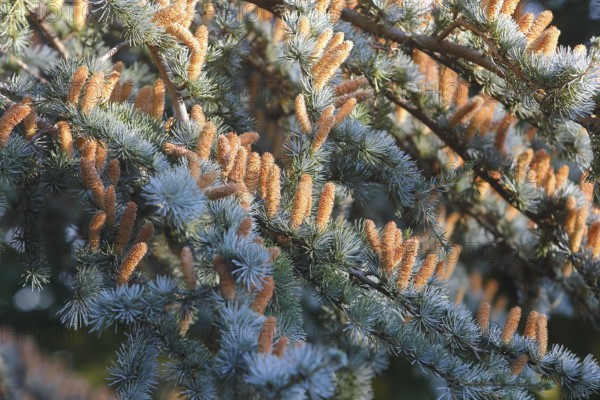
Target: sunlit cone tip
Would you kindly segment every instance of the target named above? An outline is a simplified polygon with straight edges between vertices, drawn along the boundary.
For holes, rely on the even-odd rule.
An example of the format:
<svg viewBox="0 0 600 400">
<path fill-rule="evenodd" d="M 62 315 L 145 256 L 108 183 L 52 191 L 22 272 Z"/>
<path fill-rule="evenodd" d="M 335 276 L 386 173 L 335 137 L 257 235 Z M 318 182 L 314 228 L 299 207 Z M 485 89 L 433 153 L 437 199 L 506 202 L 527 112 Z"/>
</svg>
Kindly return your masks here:
<svg viewBox="0 0 600 400">
<path fill-rule="evenodd" d="M 127 283 L 140 262 L 147 252 L 148 248 L 146 243 L 138 243 L 133 245 L 124 258 L 119 269 L 117 279 L 117 284 L 122 285 Z"/>
<path fill-rule="evenodd" d="M 514 307 L 508 313 L 501 337 L 504 343 L 509 343 L 512 339 L 517 329 L 521 316 L 521 307 Z"/>
<path fill-rule="evenodd" d="M 489 329 L 491 307 L 489 303 L 482 303 L 479 308 L 476 319 L 477 324 L 481 329 L 483 332 L 487 332 Z"/>
</svg>

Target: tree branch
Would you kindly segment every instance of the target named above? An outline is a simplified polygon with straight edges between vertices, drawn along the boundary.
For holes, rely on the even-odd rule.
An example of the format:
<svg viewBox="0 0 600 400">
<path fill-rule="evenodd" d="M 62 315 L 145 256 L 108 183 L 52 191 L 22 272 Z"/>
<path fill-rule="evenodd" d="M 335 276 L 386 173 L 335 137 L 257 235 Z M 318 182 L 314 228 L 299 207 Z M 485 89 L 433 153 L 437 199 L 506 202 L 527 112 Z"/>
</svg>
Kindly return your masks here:
<svg viewBox="0 0 600 400">
<path fill-rule="evenodd" d="M 99 58 L 101 60 L 108 60 L 111 58 L 120 51 L 125 48 L 129 46 L 129 42 L 121 42 L 112 48 Z"/>
<path fill-rule="evenodd" d="M 152 58 L 159 71 L 161 77 L 170 95 L 171 95 L 176 119 L 185 123 L 189 122 L 189 117 L 183 100 L 180 94 L 172 82 L 169 76 L 167 63 L 163 56 L 159 52 L 157 48 L 150 46 L 148 46 Z"/>
<path fill-rule="evenodd" d="M 472 157 L 448 131 L 429 118 L 424 111 L 398 98 L 390 90 L 384 90 L 384 96 L 390 101 L 406 110 L 425 125 L 450 148 L 464 160 L 475 163 L 474 172 L 483 179 L 506 201 L 527 217 L 551 237 L 553 242 L 562 250 L 578 272 L 582 275 L 587 285 L 592 291 L 597 299 L 600 300 L 600 288 L 594 278 L 585 272 L 583 256 L 571 252 L 568 244 L 563 241 L 559 232 L 547 224 L 548 220 L 544 216 L 522 208 L 517 200 L 517 195 L 505 187 L 485 166 Z"/>
<path fill-rule="evenodd" d="M 38 80 L 40 82 L 45 84 L 49 83 L 47 82 L 49 81 L 36 71 L 32 69 L 29 65 L 22 60 L 16 57 L 17 56 L 12 56 L 12 58 L 17 65 L 27 73 Z"/>
<path fill-rule="evenodd" d="M 69 54 L 63 43 L 56 36 L 43 20 L 34 13 L 31 13 L 28 17 L 31 23 L 36 27 L 48 41 L 53 48 L 64 58 L 69 58 Z"/>
</svg>

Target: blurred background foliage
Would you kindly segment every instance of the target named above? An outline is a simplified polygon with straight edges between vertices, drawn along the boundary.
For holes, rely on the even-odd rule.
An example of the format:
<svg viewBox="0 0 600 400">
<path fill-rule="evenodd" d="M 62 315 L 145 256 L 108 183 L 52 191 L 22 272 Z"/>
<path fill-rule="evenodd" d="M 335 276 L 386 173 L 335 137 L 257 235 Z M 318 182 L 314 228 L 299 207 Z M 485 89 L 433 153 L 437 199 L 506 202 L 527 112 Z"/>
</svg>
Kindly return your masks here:
<svg viewBox="0 0 600 400">
<path fill-rule="evenodd" d="M 50 393 L 41 391 L 23 394 L 25 399 L 59 399 L 69 391 L 87 394 L 77 398 L 107 398 L 107 367 L 113 362 L 122 332 L 105 333 L 101 336 L 81 331 L 74 332 L 61 327 L 57 314 L 69 295 L 70 253 L 74 249 L 67 232 L 53 231 L 53 220 L 78 219 L 79 215 L 71 199 L 55 199 L 54 203 L 49 205 L 43 224 L 49 247 L 45 250 L 53 269 L 51 283 L 42 293 L 22 286 L 23 268 L 19 260 L 19 249 L 8 246 L 0 246 L 0 260 L 2 271 L 0 282 L 0 342 L 5 354 L 19 354 L 25 360 L 21 366 L 21 379 L 33 381 L 32 388 L 45 378 L 53 380 L 67 392 Z M 575 45 L 588 42 L 592 36 L 600 36 L 600 0 L 549 0 L 531 4 L 532 9 L 543 7 L 554 11 L 554 22 L 561 31 L 561 44 Z M 376 379 L 374 386 L 375 398 L 379 400 L 392 400 L 403 399 L 418 400 L 437 399 L 441 394 L 424 375 L 401 357 L 393 360 L 385 374 Z M 581 357 L 591 352 L 600 360 L 600 335 L 585 320 L 554 316 L 549 323 L 550 342 L 562 344 Z M 259 145 L 259 151 L 278 149 L 284 138 L 284 131 L 272 123 L 284 111 L 278 99 L 280 95 L 285 96 L 285 88 L 273 87 L 264 98 L 253 97 L 252 88 L 246 88 L 247 95 L 254 100 L 249 102 L 263 136 Z M 387 212 L 388 208 L 383 197 L 367 205 L 355 204 L 351 212 L 352 217 L 368 217 L 379 223 L 395 218 Z M 507 258 L 500 257 L 490 258 L 476 252 L 463 252 L 460 263 L 474 265 L 479 263 L 510 262 Z M 160 385 L 155 397 L 163 399 L 176 398 L 168 385 Z M 130 50 L 123 61 L 131 65 L 139 53 Z M 510 293 L 511 282 L 506 282 L 498 275 L 498 280 L 505 293 Z M 558 399 L 557 391 L 543 394 L 544 399 Z M 13 232 L 1 232 L 6 242 L 10 243 Z M 516 297 L 507 301 L 511 304 L 519 302 Z M 0 390 L 2 386 L 1 375 L 3 366 L 0 362 Z M 487 243 L 479 243 L 480 249 Z"/>
</svg>

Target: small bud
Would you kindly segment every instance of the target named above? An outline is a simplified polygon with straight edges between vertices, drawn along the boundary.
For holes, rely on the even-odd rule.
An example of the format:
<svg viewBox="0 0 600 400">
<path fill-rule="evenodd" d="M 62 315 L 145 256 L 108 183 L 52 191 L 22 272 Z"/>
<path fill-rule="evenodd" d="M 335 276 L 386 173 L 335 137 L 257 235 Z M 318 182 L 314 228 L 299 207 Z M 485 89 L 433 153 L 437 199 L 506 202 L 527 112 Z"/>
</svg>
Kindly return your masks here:
<svg viewBox="0 0 600 400">
<path fill-rule="evenodd" d="M 403 241 L 403 235 L 401 230 L 397 228 L 396 227 L 395 238 L 395 244 L 394 253 L 393 264 L 396 265 L 402 260 L 404 250 Z"/>
<path fill-rule="evenodd" d="M 434 275 L 437 280 L 444 280 L 445 278 L 445 264 L 446 264 L 444 260 L 437 262 L 434 273 Z"/>
<path fill-rule="evenodd" d="M 206 123 L 206 119 L 203 108 L 198 104 L 194 104 L 191 109 L 190 112 L 190 119 L 194 121 L 198 124 L 202 126 Z"/>
<path fill-rule="evenodd" d="M 99 142 L 96 147 L 95 152 L 95 165 L 98 172 L 101 173 L 104 171 L 105 166 L 107 157 L 108 157 L 108 152 L 105 144 L 100 142 Z"/>
<path fill-rule="evenodd" d="M 230 153 L 229 162 L 227 166 L 226 167 L 227 172 L 231 171 L 234 165 L 235 160 L 235 156 L 237 153 L 239 147 L 241 146 L 239 136 L 233 132 L 229 132 L 226 136 L 229 142 L 230 148 Z"/>
<path fill-rule="evenodd" d="M 266 151 L 262 156 L 259 180 L 259 184 L 260 194 L 262 198 L 266 198 L 267 194 L 267 190 L 269 182 L 269 176 L 271 172 L 272 166 L 274 163 L 274 158 L 272 154 Z"/>
<path fill-rule="evenodd" d="M 134 87 L 135 83 L 131 80 L 128 80 L 121 85 L 120 84 L 118 92 L 113 91 L 113 94 L 111 94 L 111 100 L 121 103 L 127 101 L 133 92 Z"/>
<path fill-rule="evenodd" d="M 343 43 L 335 47 L 329 52 L 326 51 L 322 58 L 326 60 L 319 70 L 318 74 L 315 75 L 314 86 L 316 90 L 321 90 L 334 74 L 340 66 L 346 59 L 349 55 L 353 47 L 353 42 L 349 41 L 344 41 Z M 334 0 L 337 1 L 344 1 L 342 0 Z"/>
<path fill-rule="evenodd" d="M 66 121 L 59 121 L 57 124 L 58 137 L 61 150 L 70 158 L 72 158 L 74 150 L 72 133 L 68 124 Z"/>
<path fill-rule="evenodd" d="M 385 272 L 388 276 L 392 275 L 395 265 L 394 260 L 395 262 L 396 237 L 397 227 L 395 221 L 389 221 L 385 226 L 382 234 L 381 245 L 381 255 L 382 259 L 381 261 Z"/>
<path fill-rule="evenodd" d="M 179 325 L 179 332 L 181 336 L 185 336 L 187 333 L 191 325 L 193 318 L 193 314 L 189 311 L 185 311 L 181 316 L 179 322 L 178 327 Z"/>
<path fill-rule="evenodd" d="M 81 137 L 77 139 L 77 147 L 81 154 L 82 158 L 95 164 L 95 157 L 96 151 L 97 141 L 90 139 Z"/>
<path fill-rule="evenodd" d="M 229 267 L 225 261 L 220 256 L 216 256 L 214 260 L 215 269 L 219 277 L 219 287 L 220 293 L 223 298 L 228 301 L 233 300 L 236 296 L 236 286 L 234 278 Z"/>
<path fill-rule="evenodd" d="M 335 122 L 334 112 L 335 108 L 331 105 L 326 107 L 317 124 L 317 133 L 316 133 L 312 143 L 311 148 L 315 151 L 319 150 L 320 148 L 325 142 L 329 133 L 331 130 Z"/>
<path fill-rule="evenodd" d="M 367 219 L 365 225 L 365 231 L 369 242 L 374 252 L 380 256 L 381 256 L 381 245 L 379 236 L 379 232 L 375 224 L 371 219 Z"/>
<path fill-rule="evenodd" d="M 107 175 L 111 183 L 116 186 L 118 183 L 120 176 L 120 165 L 118 159 L 114 159 L 109 162 L 108 166 Z"/>
<path fill-rule="evenodd" d="M 491 303 L 496 295 L 499 288 L 499 284 L 497 280 L 493 279 L 490 279 L 486 285 L 484 290 L 483 301 Z"/>
<path fill-rule="evenodd" d="M 81 108 L 81 112 L 84 114 L 89 114 L 90 111 L 95 108 L 102 98 L 104 90 L 104 75 L 102 71 L 94 73 L 87 82 L 80 104 Z"/>
<path fill-rule="evenodd" d="M 518 4 L 520 0 L 504 0 L 500 12 L 502 14 L 509 16 L 513 15 Z"/>
<path fill-rule="evenodd" d="M 509 130 L 511 124 L 515 117 L 511 114 L 506 114 L 502 121 L 500 123 L 496 132 L 494 140 L 494 145 L 497 150 L 502 154 L 506 154 L 505 145 Z"/>
<path fill-rule="evenodd" d="M 551 167 L 548 171 L 546 178 L 543 183 L 542 186 L 547 196 L 552 196 L 554 193 L 556 189 L 556 177 L 552 168 Z"/>
<path fill-rule="evenodd" d="M 343 83 L 335 87 L 334 90 L 336 96 L 340 96 L 352 93 L 360 88 L 369 84 L 368 79 L 363 76 L 351 80 Z"/>
<path fill-rule="evenodd" d="M 414 287 L 418 289 L 424 286 L 427 282 L 433 273 L 436 266 L 436 262 L 437 258 L 435 254 L 429 254 L 421 266 L 419 270 L 415 276 L 413 283 Z"/>
<path fill-rule="evenodd" d="M 298 21 L 297 28 L 297 35 L 304 38 L 308 38 L 310 35 L 310 23 L 309 19 L 305 16 L 301 16 Z"/>
<path fill-rule="evenodd" d="M 518 28 L 521 33 L 526 34 L 530 29 L 533 24 L 535 17 L 533 13 L 525 13 L 517 22 Z"/>
<path fill-rule="evenodd" d="M 269 254 L 269 259 L 271 263 L 281 255 L 281 251 L 279 247 L 275 246 L 268 248 Z M 264 242 L 260 243 L 262 242 L 257 241 L 258 244 L 264 245 Z M 258 238 L 256 239 L 261 239 L 262 241 L 262 238 Z"/>
<path fill-rule="evenodd" d="M 104 85 L 102 96 L 100 101 L 103 103 L 107 101 L 112 98 L 112 94 L 115 88 L 118 84 L 120 77 L 120 72 L 115 69 L 107 79 Z"/>
<path fill-rule="evenodd" d="M 23 104 L 26 104 L 30 106 L 31 110 L 23 120 L 24 132 L 25 139 L 30 140 L 34 137 L 37 131 L 37 115 L 33 106 L 31 96 L 26 96 L 23 101 Z"/>
<path fill-rule="evenodd" d="M 104 208 L 106 212 L 106 224 L 109 229 L 111 229 L 114 227 L 116 220 L 116 195 L 114 186 L 110 185 L 105 192 Z"/>
<path fill-rule="evenodd" d="M 313 52 L 311 56 L 316 59 L 320 58 L 322 55 L 326 45 L 331 39 L 333 35 L 333 32 L 331 28 L 329 28 L 320 33 L 315 42 Z"/>
<path fill-rule="evenodd" d="M 271 165 L 271 169 L 267 183 L 268 184 L 266 196 L 266 204 L 267 216 L 271 218 L 275 217 L 279 209 L 280 204 L 281 200 L 280 169 L 276 164 Z"/>
<path fill-rule="evenodd" d="M 317 228 L 321 228 L 327 225 L 331 217 L 335 199 L 335 184 L 329 182 L 324 185 L 321 194 L 319 201 L 317 212 L 316 223 Z"/>
<path fill-rule="evenodd" d="M 485 2 L 485 8 L 484 10 L 486 15 L 486 19 L 491 22 L 496 20 L 500 12 L 503 5 L 503 0 L 489 0 Z"/>
<path fill-rule="evenodd" d="M 196 150 L 196 152 L 201 160 L 208 160 L 210 156 L 212 145 L 217 132 L 216 126 L 212 122 L 208 121 L 203 126 L 200 132 Z M 226 151 L 225 147 L 220 151 Z"/>
<path fill-rule="evenodd" d="M 136 96 L 134 107 L 143 112 L 146 112 L 150 103 L 153 91 L 151 86 L 146 85 L 139 90 Z"/>
<path fill-rule="evenodd" d="M 184 284 L 188 290 L 192 291 L 196 289 L 197 279 L 194 267 L 194 261 L 192 252 L 190 247 L 186 246 L 181 249 L 179 259 L 181 264 L 183 275 Z"/>
<path fill-rule="evenodd" d="M 239 137 L 241 147 L 242 146 L 246 146 L 251 145 L 255 143 L 260 139 L 260 135 L 259 133 L 250 131 L 251 132 L 246 132 L 242 134 Z"/>
<path fill-rule="evenodd" d="M 104 205 L 105 189 L 96 169 L 94 159 L 88 159 L 82 158 L 80 162 L 81 170 L 81 174 L 84 186 L 91 192 L 94 202 L 99 209 L 103 209 Z"/>
<path fill-rule="evenodd" d="M 357 102 L 356 98 L 350 98 L 349 100 L 345 102 L 335 115 L 335 119 L 334 126 L 338 126 L 340 124 L 351 114 L 355 107 L 357 103 Z"/>
<path fill-rule="evenodd" d="M 217 148 L 217 159 L 219 163 L 224 171 L 229 164 L 231 156 L 231 149 L 230 142 L 225 135 L 221 135 L 218 137 Z"/>
<path fill-rule="evenodd" d="M 483 98 L 479 96 L 475 96 L 466 104 L 456 110 L 454 114 L 449 121 L 450 125 L 454 126 L 463 123 L 471 118 L 479 109 L 484 103 Z"/>
<path fill-rule="evenodd" d="M 310 134 L 312 131 L 312 126 L 307 112 L 305 100 L 304 96 L 300 93 L 295 100 L 295 111 L 296 117 L 301 127 L 302 131 L 306 134 Z"/>
<path fill-rule="evenodd" d="M 207 172 L 200 175 L 197 179 L 197 186 L 202 190 L 204 190 L 210 186 L 217 180 L 219 174 L 216 170 L 211 172 Z"/>
<path fill-rule="evenodd" d="M 164 112 L 165 106 L 165 87 L 164 82 L 160 79 L 156 80 L 152 89 L 151 102 L 150 104 L 149 115 L 155 119 L 162 120 Z"/>
<path fill-rule="evenodd" d="M 329 18 L 330 22 L 335 24 L 340 18 L 340 17 L 345 5 L 345 1 L 343 0 L 331 0 L 329 10 Z"/>
<path fill-rule="evenodd" d="M 307 174 L 303 174 L 296 190 L 292 204 L 290 219 L 290 228 L 293 230 L 297 230 L 301 225 L 305 217 L 308 203 L 308 201 L 312 201 L 312 180 L 311 176 Z"/>
<path fill-rule="evenodd" d="M 587 226 L 587 219 L 589 211 L 587 205 L 585 205 L 578 209 L 576 214 L 575 221 L 575 226 L 573 232 L 569 237 L 570 241 L 570 248 L 573 253 L 579 252 L 582 242 Z"/>
<path fill-rule="evenodd" d="M 139 229 L 137 234 L 133 242 L 134 243 L 149 243 L 152 238 L 154 234 L 154 227 L 153 223 L 149 222 L 145 224 Z"/>
<path fill-rule="evenodd" d="M 537 322 L 539 315 L 536 311 L 531 311 L 527 319 L 525 328 L 524 333 L 524 337 L 535 340 L 536 338 Z"/>
<path fill-rule="evenodd" d="M 253 221 L 251 217 L 245 217 L 241 222 L 238 228 L 237 232 L 238 236 L 247 237 L 248 237 L 252 230 L 253 225 Z"/>
<path fill-rule="evenodd" d="M 91 250 L 95 251 L 99 249 L 101 238 L 101 232 L 106 220 L 106 214 L 102 211 L 97 211 L 92 218 L 90 223 L 89 230 L 89 245 Z"/>
<path fill-rule="evenodd" d="M 536 329 L 536 340 L 538 344 L 538 356 L 542 357 L 547 354 L 548 341 L 547 318 L 545 315 L 541 315 L 537 318 Z"/>
<path fill-rule="evenodd" d="M 258 341 L 258 353 L 265 354 L 271 353 L 273 341 L 275 334 L 277 324 L 277 320 L 274 316 L 269 316 L 265 321 L 263 325 L 259 334 Z"/>
<path fill-rule="evenodd" d="M 275 284 L 273 278 L 267 275 L 264 279 L 263 285 L 260 291 L 256 295 L 252 304 L 252 309 L 256 312 L 264 315 L 267 306 L 273 295 Z"/>
<path fill-rule="evenodd" d="M 325 14 L 330 3 L 330 0 L 317 0 L 316 2 L 317 6 L 316 8 L 319 14 L 321 15 Z"/>
<path fill-rule="evenodd" d="M 456 92 L 454 100 L 455 107 L 459 109 L 467 104 L 469 100 L 469 92 L 470 86 L 468 82 L 462 79 L 459 79 L 459 83 Z"/>
<path fill-rule="evenodd" d="M 67 98 L 67 104 L 71 104 L 76 105 L 78 104 L 80 94 L 86 80 L 87 80 L 88 70 L 87 66 L 80 66 L 75 72 L 70 81 L 68 89 Z"/>
<path fill-rule="evenodd" d="M 417 257 L 420 245 L 419 238 L 413 237 L 404 242 L 404 251 L 399 269 L 399 273 L 397 281 L 397 285 L 400 290 L 404 290 L 408 285 L 409 280 Z"/>
<path fill-rule="evenodd" d="M 577 44 L 573 49 L 573 53 L 576 55 L 582 55 L 586 56 L 588 51 L 586 46 L 582 44 Z"/>
<path fill-rule="evenodd" d="M 576 225 L 577 217 L 577 204 L 576 200 L 574 196 L 569 196 L 566 201 L 565 206 L 566 211 L 567 211 L 565 220 L 564 225 L 565 231 L 570 238 L 574 234 Z"/>
<path fill-rule="evenodd" d="M 279 339 L 275 344 L 273 350 L 273 354 L 278 357 L 282 357 L 287 347 L 289 342 L 289 338 L 285 336 L 283 336 L 279 338 Z"/>
<path fill-rule="evenodd" d="M 119 269 L 117 279 L 117 284 L 120 285 L 126 284 L 129 280 L 134 271 L 140 262 L 147 252 L 147 243 L 140 243 L 134 244 L 124 258 Z"/>
<path fill-rule="evenodd" d="M 566 165 L 563 165 L 557 170 L 556 175 L 556 188 L 559 189 L 563 187 L 565 185 L 569 178 L 569 174 L 570 170 L 569 166 L 565 164 Z"/>
<path fill-rule="evenodd" d="M 200 175 L 200 163 L 199 158 L 196 153 L 190 151 L 186 151 L 185 156 L 185 157 L 187 161 L 187 167 L 191 176 L 195 179 L 198 179 Z"/>
<path fill-rule="evenodd" d="M 137 208 L 137 204 L 131 201 L 127 203 L 119 221 L 114 246 L 115 252 L 120 255 L 129 241 L 136 219 Z"/>
<path fill-rule="evenodd" d="M 581 176 L 579 182 L 579 186 L 585 197 L 588 203 L 592 203 L 593 202 L 594 190 L 594 183 L 587 180 L 589 175 L 589 172 L 585 171 Z"/>
<path fill-rule="evenodd" d="M 442 65 L 440 65 L 439 70 L 439 88 L 440 100 L 444 107 L 448 107 L 455 97 L 458 87 L 458 74 L 452 70 L 452 69 Z"/>
<path fill-rule="evenodd" d="M 528 40 L 530 43 L 536 40 L 541 33 L 549 26 L 553 18 L 553 14 L 550 10 L 546 10 L 537 15 L 537 16 L 531 25 L 526 35 Z"/>
<path fill-rule="evenodd" d="M 185 6 L 184 17 L 180 23 L 186 28 L 189 28 L 193 21 L 195 16 L 196 8 L 196 7 L 198 0 L 187 0 Z"/>
<path fill-rule="evenodd" d="M 477 325 L 480 327 L 483 332 L 487 333 L 489 329 L 490 315 L 491 307 L 489 303 L 482 303 L 479 308 L 476 318 Z"/>
<path fill-rule="evenodd" d="M 253 152 L 249 155 L 246 169 L 245 184 L 247 189 L 250 193 L 254 193 L 257 187 L 260 175 L 261 167 L 261 159 L 259 153 Z"/>
<path fill-rule="evenodd" d="M 555 53 L 558 44 L 558 40 L 561 32 L 555 26 L 551 26 L 542 33 L 532 42 L 528 48 L 528 50 L 536 53 L 540 53 L 546 55 L 551 55 Z"/>
<path fill-rule="evenodd" d="M 327 43 L 326 46 L 322 52 L 322 54 L 317 63 L 313 65 L 312 70 L 313 76 L 316 76 L 322 67 L 327 64 L 327 60 L 324 60 L 326 56 L 331 53 L 331 51 L 343 43 L 344 39 L 344 32 L 336 32 Z"/>
<path fill-rule="evenodd" d="M 85 25 L 87 15 L 88 5 L 87 7 L 88 0 L 73 0 L 73 29 L 76 31 L 80 31 Z"/>
<path fill-rule="evenodd" d="M 587 247 L 591 249 L 593 259 L 600 257 L 600 221 L 596 221 L 590 225 L 588 232 L 588 240 Z"/>
<path fill-rule="evenodd" d="M 536 182 L 538 186 L 542 186 L 542 184 L 547 177 L 548 172 L 550 168 L 551 157 L 546 150 L 542 149 L 536 151 L 531 162 L 531 169 L 535 171 L 536 175 Z"/>
<path fill-rule="evenodd" d="M 203 67 L 205 62 L 207 49 L 208 45 L 208 30 L 206 26 L 200 25 L 196 31 L 195 37 L 196 39 L 196 43 L 194 47 L 190 47 L 191 52 L 190 56 L 190 60 L 187 72 L 190 80 L 195 80 L 199 78 Z"/>
<path fill-rule="evenodd" d="M 521 315 L 521 307 L 513 307 L 508 313 L 504 327 L 502 331 L 501 338 L 504 344 L 509 343 L 512 339 L 517 329 Z"/>
<path fill-rule="evenodd" d="M 209 200 L 215 200 L 226 197 L 234 195 L 239 193 L 241 189 L 240 185 L 236 183 L 225 183 L 227 184 L 222 184 L 218 186 L 212 187 L 205 189 L 205 194 Z"/>
<path fill-rule="evenodd" d="M 18 103 L 12 105 L 4 114 L 0 119 L 0 147 L 4 147 L 8 144 L 10 135 L 13 130 L 18 124 L 24 120 L 31 111 L 31 107 L 26 104 Z"/>
<path fill-rule="evenodd" d="M 515 375 L 520 375 L 523 369 L 527 364 L 529 360 L 529 356 L 526 354 L 522 354 L 511 364 L 510 369 L 511 367 L 511 372 Z"/>
<path fill-rule="evenodd" d="M 195 52 L 196 54 L 200 49 L 197 40 L 191 32 L 186 28 L 179 24 L 170 24 L 165 27 L 166 32 L 174 37 L 185 45 L 190 51 L 192 57 Z M 192 65 L 191 59 L 188 68 L 188 77 L 190 74 L 190 72 L 196 72 L 195 70 L 200 66 L 196 64 Z"/>
<path fill-rule="evenodd" d="M 240 146 L 235 157 L 234 165 L 229 175 L 229 181 L 237 183 L 243 183 L 245 178 L 247 161 L 247 156 L 248 152 L 245 148 Z"/>
</svg>

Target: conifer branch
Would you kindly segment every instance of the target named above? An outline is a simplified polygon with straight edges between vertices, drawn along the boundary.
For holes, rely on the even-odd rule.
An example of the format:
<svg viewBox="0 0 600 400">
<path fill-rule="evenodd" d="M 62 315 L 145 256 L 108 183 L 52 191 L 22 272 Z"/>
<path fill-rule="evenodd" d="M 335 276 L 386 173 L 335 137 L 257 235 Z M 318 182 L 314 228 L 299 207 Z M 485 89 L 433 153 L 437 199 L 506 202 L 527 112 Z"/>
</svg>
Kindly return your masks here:
<svg viewBox="0 0 600 400">
<path fill-rule="evenodd" d="M 42 19 L 35 13 L 32 13 L 27 16 L 31 22 L 42 34 L 54 49 L 65 59 L 69 58 L 69 54 L 66 48 L 62 42 L 51 29 L 51 28 L 47 26 L 46 22 Z"/>
<path fill-rule="evenodd" d="M 581 275 L 598 300 L 600 300 L 600 285 L 587 268 L 584 267 L 585 261 L 582 255 L 574 253 L 569 249 L 568 243 L 562 241 L 561 237 L 557 232 L 558 230 L 553 221 L 548 221 L 545 217 L 527 209 L 523 209 L 517 200 L 517 195 L 509 190 L 501 183 L 500 179 L 495 177 L 493 171 L 488 170 L 484 164 L 479 163 L 468 154 L 465 147 L 461 146 L 459 141 L 453 138 L 452 133 L 429 118 L 425 112 L 407 102 L 400 99 L 389 90 L 385 90 L 384 95 L 387 99 L 408 111 L 412 115 L 424 124 L 450 148 L 466 161 L 475 163 L 474 172 L 488 183 L 503 199 L 514 207 L 518 209 L 521 213 L 539 226 L 542 230 L 546 231 L 560 249 L 565 252 L 575 268 Z"/>
<path fill-rule="evenodd" d="M 173 83 L 168 72 L 168 65 L 162 54 L 160 54 L 158 49 L 151 46 L 148 47 L 152 58 L 159 71 L 161 77 L 171 97 L 176 119 L 184 123 L 189 123 L 189 118 L 185 104 L 178 90 Z"/>
</svg>

